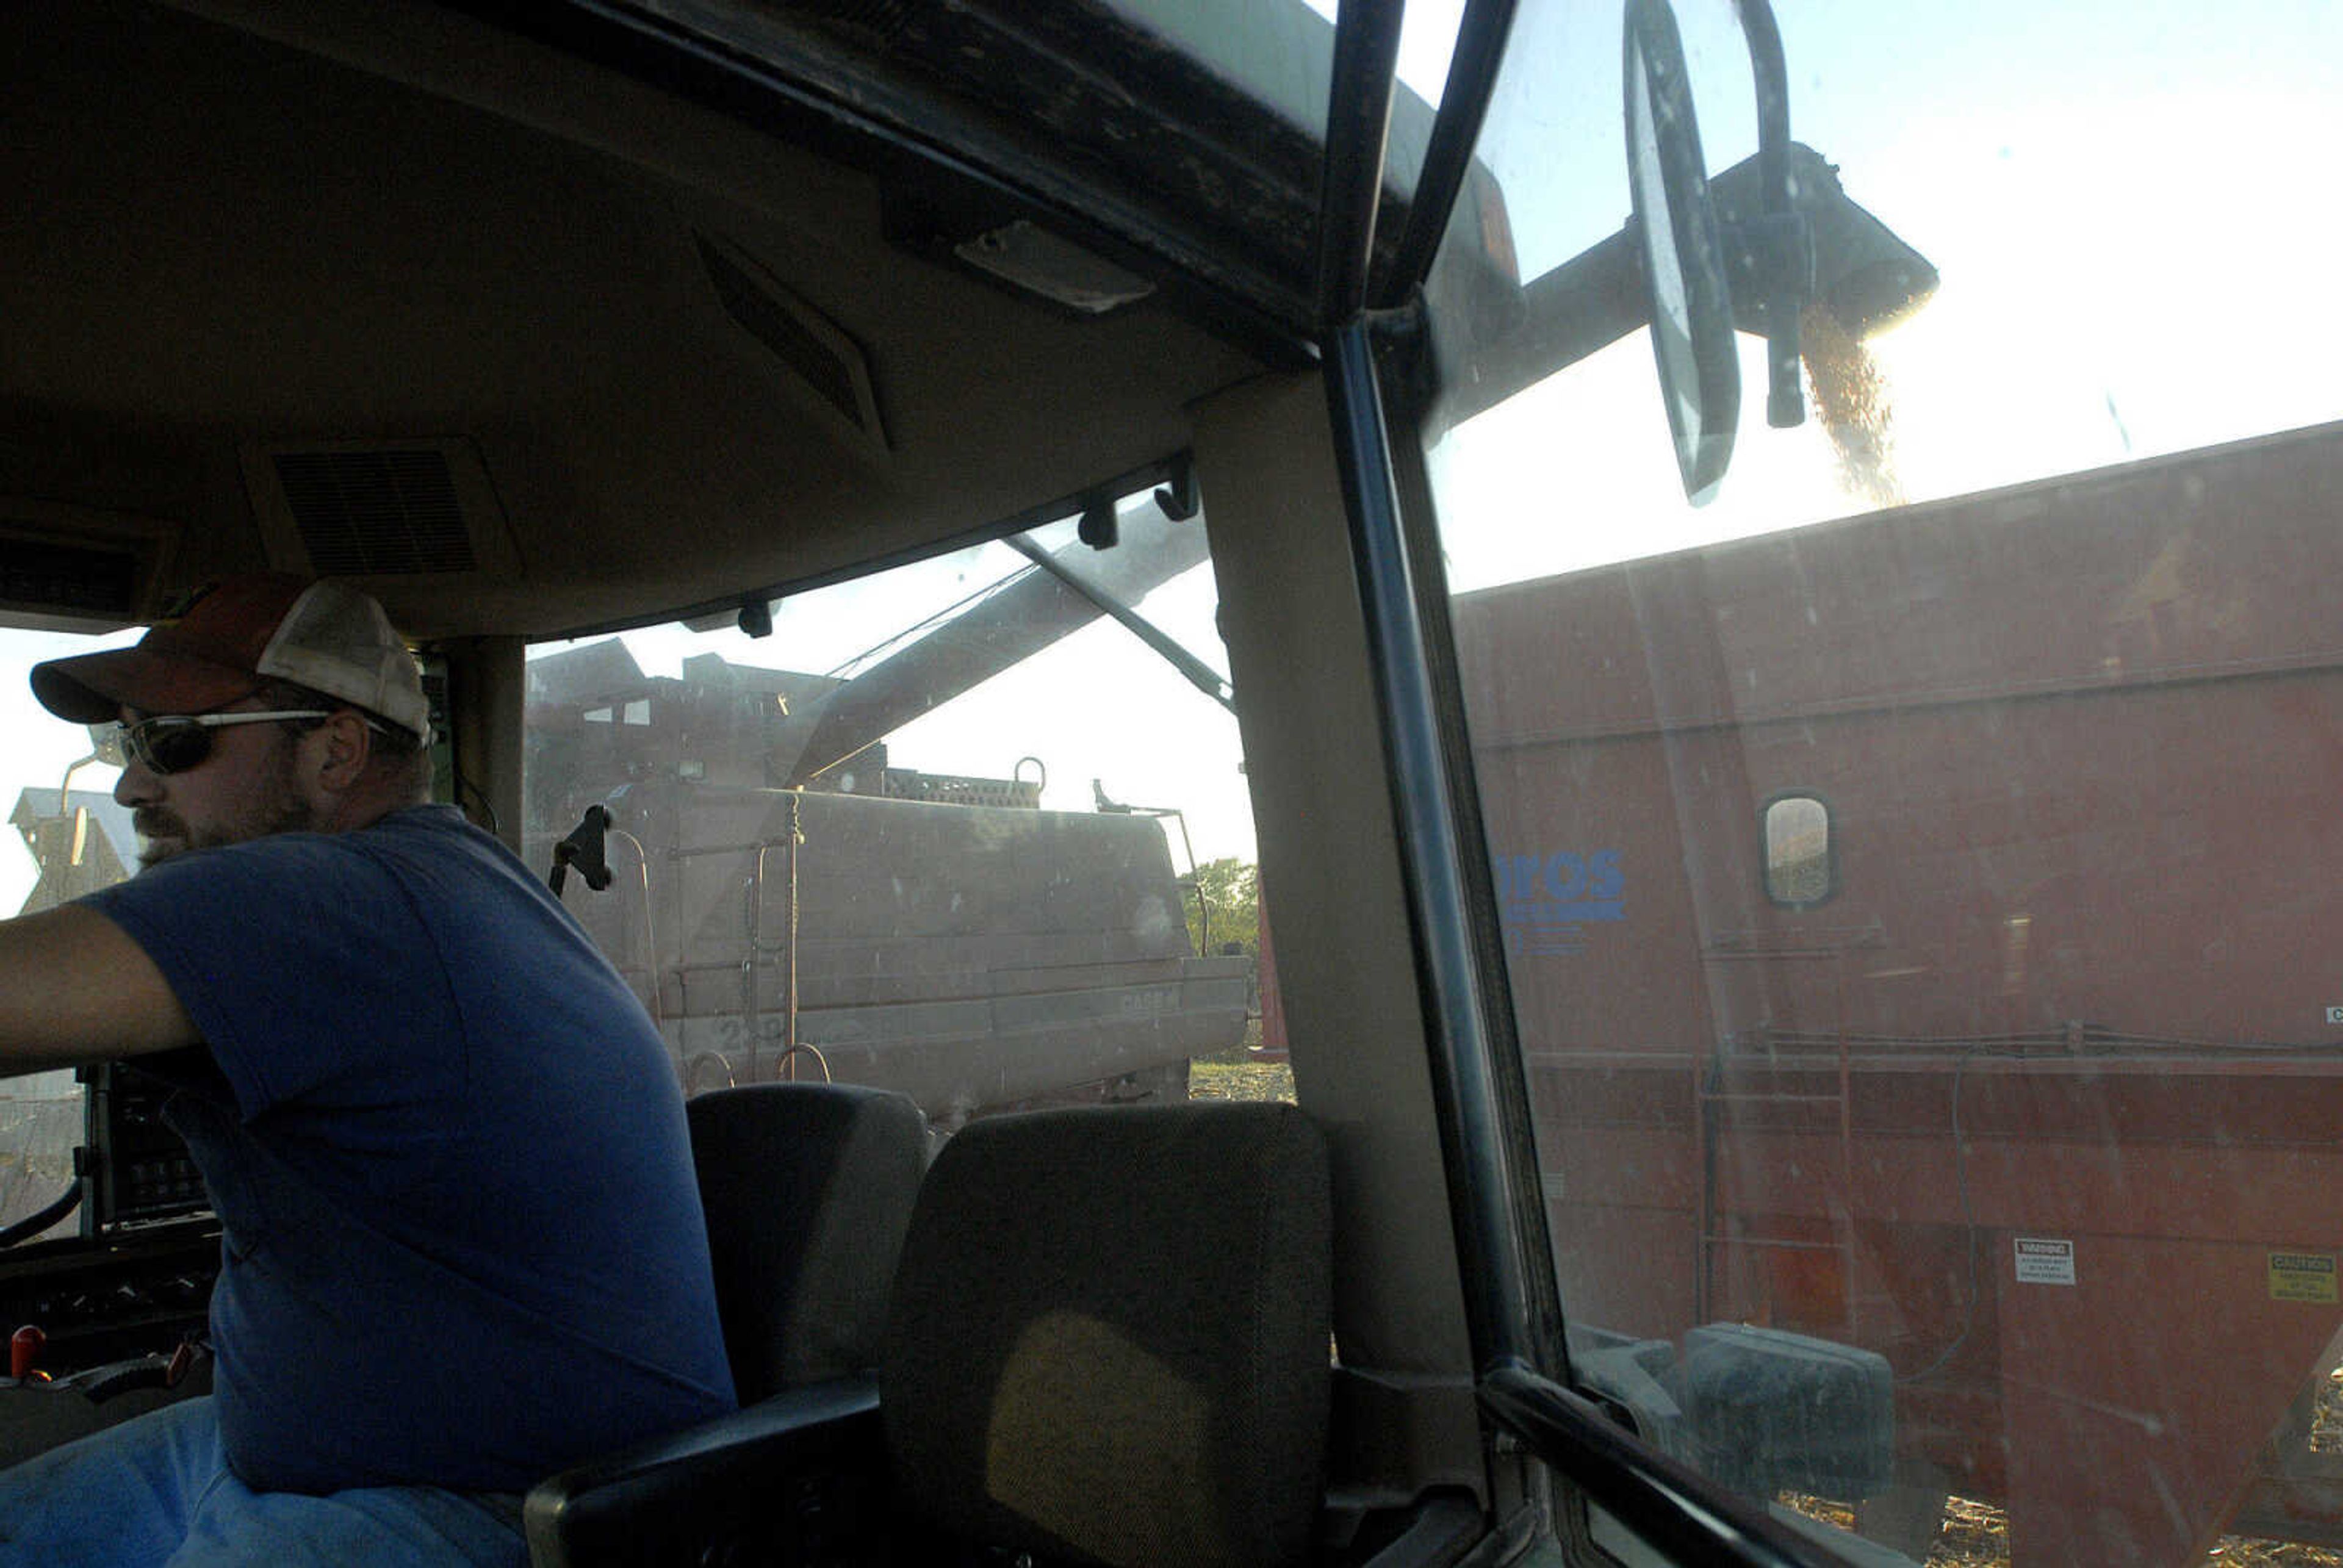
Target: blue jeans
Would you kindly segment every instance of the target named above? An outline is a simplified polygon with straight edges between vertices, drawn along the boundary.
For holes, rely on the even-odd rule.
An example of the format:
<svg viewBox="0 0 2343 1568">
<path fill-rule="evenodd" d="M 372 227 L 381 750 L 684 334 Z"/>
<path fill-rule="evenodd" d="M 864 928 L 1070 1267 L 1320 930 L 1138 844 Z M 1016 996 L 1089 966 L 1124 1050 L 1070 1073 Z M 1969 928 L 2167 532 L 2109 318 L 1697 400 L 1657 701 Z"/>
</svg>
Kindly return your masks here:
<svg viewBox="0 0 2343 1568">
<path fill-rule="evenodd" d="M 323 1496 L 252 1492 L 226 1469 L 210 1398 L 183 1401 L 54 1450 L 0 1474 L 0 1568 L 355 1568 L 369 1564 L 470 1564 L 518 1568 L 528 1558 L 516 1507 L 500 1508 L 465 1494 L 426 1487 L 366 1488 Z"/>
</svg>

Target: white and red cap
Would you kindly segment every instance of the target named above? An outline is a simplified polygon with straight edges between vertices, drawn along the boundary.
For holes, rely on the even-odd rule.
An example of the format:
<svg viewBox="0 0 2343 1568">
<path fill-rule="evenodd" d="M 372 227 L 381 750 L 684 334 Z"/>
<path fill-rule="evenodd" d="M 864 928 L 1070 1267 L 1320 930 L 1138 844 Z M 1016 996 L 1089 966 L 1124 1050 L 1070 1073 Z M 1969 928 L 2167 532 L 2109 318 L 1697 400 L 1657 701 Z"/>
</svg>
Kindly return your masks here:
<svg viewBox="0 0 2343 1568">
<path fill-rule="evenodd" d="M 91 724 L 114 720 L 126 707 L 150 714 L 200 714 L 249 696 L 272 678 L 290 681 L 338 699 L 422 739 L 429 734 L 428 707 L 416 661 L 376 599 L 346 585 L 279 574 L 256 574 L 227 578 L 202 593 L 177 618 L 156 623 L 136 646 L 44 662 L 31 669 L 32 691 L 46 709 L 65 719 Z"/>
</svg>

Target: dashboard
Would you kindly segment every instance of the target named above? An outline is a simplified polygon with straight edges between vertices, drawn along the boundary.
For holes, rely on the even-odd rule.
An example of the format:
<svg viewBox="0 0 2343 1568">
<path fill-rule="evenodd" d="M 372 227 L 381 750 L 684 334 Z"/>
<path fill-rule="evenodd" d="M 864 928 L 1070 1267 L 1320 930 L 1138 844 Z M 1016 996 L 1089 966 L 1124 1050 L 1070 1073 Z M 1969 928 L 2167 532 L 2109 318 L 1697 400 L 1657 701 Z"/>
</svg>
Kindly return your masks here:
<svg viewBox="0 0 2343 1568">
<path fill-rule="evenodd" d="M 135 1071 L 108 1063 L 87 1070 L 84 1143 L 75 1152 L 75 1172 L 82 1189 L 81 1235 L 24 1244 L 0 1252 L 0 1335 L 36 1329 L 40 1342 L 33 1367 L 59 1380 L 130 1358 L 171 1354 L 180 1343 L 203 1333 L 211 1287 L 219 1267 L 219 1234 L 201 1180 L 184 1144 L 161 1118 L 171 1088 Z"/>
</svg>

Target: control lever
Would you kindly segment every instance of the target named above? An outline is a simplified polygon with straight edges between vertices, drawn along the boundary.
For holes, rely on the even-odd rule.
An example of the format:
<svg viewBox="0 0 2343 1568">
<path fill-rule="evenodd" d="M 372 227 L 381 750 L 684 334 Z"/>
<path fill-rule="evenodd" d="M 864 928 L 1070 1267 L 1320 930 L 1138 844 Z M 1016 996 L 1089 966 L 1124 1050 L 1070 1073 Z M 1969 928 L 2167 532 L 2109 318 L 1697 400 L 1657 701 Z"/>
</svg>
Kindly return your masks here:
<svg viewBox="0 0 2343 1568">
<path fill-rule="evenodd" d="M 598 803 L 588 807 L 578 826 L 554 847 L 554 863 L 548 880 L 550 890 L 558 898 L 564 890 L 568 869 L 574 862 L 585 878 L 588 889 L 598 891 L 608 890 L 614 879 L 606 860 L 606 834 L 613 819 L 608 808 Z"/>
<path fill-rule="evenodd" d="M 169 1354 L 150 1353 L 88 1368 L 59 1379 L 35 1364 L 46 1343 L 46 1334 L 35 1325 L 24 1325 L 11 1335 L 9 1377 L 0 1382 L 0 1388 L 46 1388 L 61 1394 L 68 1391 L 79 1393 L 93 1404 L 136 1389 L 177 1387 L 195 1367 L 205 1350 L 196 1336 L 184 1337 Z"/>
<path fill-rule="evenodd" d="M 82 1392 L 93 1403 L 102 1402 L 119 1394 L 141 1388 L 175 1388 L 186 1376 L 196 1362 L 197 1351 L 193 1340 L 183 1340 L 170 1355 L 149 1354 L 88 1369 L 64 1381 Z"/>
</svg>

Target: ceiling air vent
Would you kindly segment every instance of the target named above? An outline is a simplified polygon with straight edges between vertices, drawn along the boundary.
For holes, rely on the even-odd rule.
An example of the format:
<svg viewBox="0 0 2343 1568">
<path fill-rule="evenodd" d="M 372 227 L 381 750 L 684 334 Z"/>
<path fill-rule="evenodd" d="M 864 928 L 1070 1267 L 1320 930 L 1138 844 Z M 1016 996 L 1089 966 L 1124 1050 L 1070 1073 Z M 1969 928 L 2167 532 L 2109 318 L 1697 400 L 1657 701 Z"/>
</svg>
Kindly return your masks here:
<svg viewBox="0 0 2343 1568">
<path fill-rule="evenodd" d="M 435 450 L 279 454 L 272 461 L 315 569 L 323 576 L 362 576 L 396 573 L 468 572 L 477 567 L 446 459 Z"/>
<path fill-rule="evenodd" d="M 859 346 L 842 329 L 786 287 L 734 245 L 705 235 L 695 235 L 703 264 L 725 312 L 790 373 L 789 383 L 804 402 L 840 421 L 845 433 L 871 453 L 885 453 L 887 445 L 867 367 Z"/>
<path fill-rule="evenodd" d="M 452 575 L 510 571 L 511 553 L 500 512 L 476 449 L 461 439 L 268 447 L 245 453 L 246 476 L 267 538 L 272 565 L 311 575 L 344 577 Z"/>
</svg>

